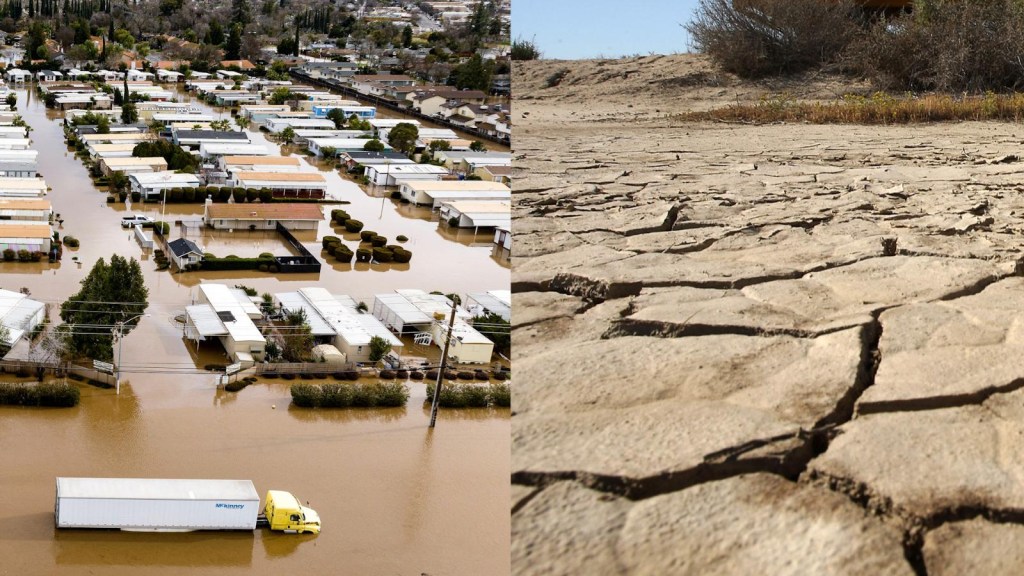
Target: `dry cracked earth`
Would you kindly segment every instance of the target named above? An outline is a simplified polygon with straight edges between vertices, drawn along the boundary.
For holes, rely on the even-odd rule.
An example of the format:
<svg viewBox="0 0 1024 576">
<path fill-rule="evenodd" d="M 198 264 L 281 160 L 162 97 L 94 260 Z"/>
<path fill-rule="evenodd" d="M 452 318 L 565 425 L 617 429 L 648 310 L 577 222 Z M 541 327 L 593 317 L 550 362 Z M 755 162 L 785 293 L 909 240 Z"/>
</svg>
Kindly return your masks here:
<svg viewBox="0 0 1024 576">
<path fill-rule="evenodd" d="M 620 98 L 590 99 L 585 86 L 541 88 L 551 63 L 517 66 L 514 210 L 514 350 L 518 384 L 513 404 L 512 557 L 516 574 L 966 574 L 1018 574 L 1024 559 L 1024 171 L 1022 125 L 976 123 L 889 127 L 786 125 L 685 124 L 663 114 L 668 107 L 686 108 L 686 95 L 637 89 L 627 113 Z M 642 59 L 605 65 L 644 67 Z"/>
</svg>

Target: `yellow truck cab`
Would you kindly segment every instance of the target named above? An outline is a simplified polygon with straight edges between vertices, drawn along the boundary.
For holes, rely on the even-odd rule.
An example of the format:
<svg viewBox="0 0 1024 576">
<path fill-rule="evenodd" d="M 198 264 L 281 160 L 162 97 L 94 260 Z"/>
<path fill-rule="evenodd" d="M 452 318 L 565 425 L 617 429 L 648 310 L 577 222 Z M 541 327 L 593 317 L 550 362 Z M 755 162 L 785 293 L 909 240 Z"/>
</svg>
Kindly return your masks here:
<svg viewBox="0 0 1024 576">
<path fill-rule="evenodd" d="M 318 534 L 320 530 L 320 518 L 314 510 L 300 505 L 299 501 L 289 492 L 273 490 L 267 492 L 264 514 L 271 530 L 299 533 L 307 533 Z"/>
</svg>

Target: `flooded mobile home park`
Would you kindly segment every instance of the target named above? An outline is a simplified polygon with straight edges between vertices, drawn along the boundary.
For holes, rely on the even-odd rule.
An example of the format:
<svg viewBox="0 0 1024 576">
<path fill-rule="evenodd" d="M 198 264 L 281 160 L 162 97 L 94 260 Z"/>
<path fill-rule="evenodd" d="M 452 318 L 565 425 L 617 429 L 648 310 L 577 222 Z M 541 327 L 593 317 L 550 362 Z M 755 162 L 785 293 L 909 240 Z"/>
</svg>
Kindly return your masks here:
<svg viewBox="0 0 1024 576">
<path fill-rule="evenodd" d="M 273 229 L 252 229 L 246 224 L 219 230 L 202 224 L 209 209 L 200 198 L 191 203 L 107 202 L 108 195 L 65 141 L 62 111 L 47 108 L 34 85 L 16 91 L 18 113 L 31 129 L 29 136 L 54 214 L 54 231 L 80 240 L 79 248 L 65 246 L 58 262 L 0 262 L 0 287 L 48 305 L 50 322 L 59 323 L 58 306 L 76 291 L 96 260 L 114 255 L 139 259 L 149 294 L 148 316 L 123 340 L 119 363 L 123 375 L 120 391 L 78 384 L 82 402 L 73 409 L 49 409 L 0 406 L 0 444 L 11 465 L 0 469 L 0 484 L 11 494 L 0 529 L 1 573 L 135 574 L 139 566 L 172 575 L 185 567 L 204 574 L 249 572 L 499 574 L 509 571 L 508 542 L 509 413 L 507 408 L 441 410 L 436 429 L 430 430 L 424 382 L 408 380 L 410 399 L 404 408 L 316 410 L 291 407 L 288 381 L 264 378 L 236 393 L 217 385 L 220 373 L 203 368 L 238 361 L 212 340 L 197 342 L 186 335 L 186 308 L 204 302 L 202 284 L 245 285 L 260 294 L 294 294 L 313 287 L 373 308 L 376 297 L 411 289 L 463 296 L 509 290 L 509 253 L 494 244 L 494 227 L 464 228 L 438 221 L 438 210 L 390 198 L 397 187 L 363 185 L 333 169 L 333 163 L 299 154 L 296 147 L 279 145 L 253 126 L 243 131 L 248 144 L 262 146 L 270 157 L 296 157 L 303 174 L 321 175 L 326 201 L 314 204 L 325 217 L 288 235 L 320 262 L 320 272 L 277 273 L 254 270 L 158 270 L 155 250 L 143 248 L 134 229 L 120 226 L 123 217 L 136 214 L 171 224 L 166 240 L 188 239 L 208 254 L 254 258 L 264 253 L 291 258 L 298 248 Z M 56 531 L 53 519 L 54 477 L 250 478 L 257 486 L 291 491 L 319 512 L 324 529 L 317 537 L 260 532 L 252 533 L 139 534 L 105 531 Z M 408 237 L 401 245 L 414 255 L 408 263 L 341 262 L 323 250 L 322 238 L 335 235 L 355 250 L 361 239 L 330 221 L 331 210 L 342 210 L 391 242 L 399 236 Z M 440 350 L 436 342 L 418 341 L 409 334 L 402 338 L 401 356 L 437 363 Z M 190 102 L 198 115 L 233 120 L 225 109 L 210 107 L 191 92 L 172 86 L 176 99 Z M 28 348 L 26 340 L 14 352 Z"/>
</svg>

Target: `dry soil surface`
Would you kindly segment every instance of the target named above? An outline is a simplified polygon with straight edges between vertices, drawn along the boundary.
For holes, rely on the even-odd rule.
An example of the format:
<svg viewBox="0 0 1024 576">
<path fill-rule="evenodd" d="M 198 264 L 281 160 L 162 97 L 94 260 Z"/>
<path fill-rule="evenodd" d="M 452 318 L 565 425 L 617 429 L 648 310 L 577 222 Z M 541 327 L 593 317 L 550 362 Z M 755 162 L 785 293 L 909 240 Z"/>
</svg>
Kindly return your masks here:
<svg viewBox="0 0 1024 576">
<path fill-rule="evenodd" d="M 517 63 L 515 67 L 514 354 L 520 383 L 513 401 L 513 572 L 520 574 L 710 574 L 1019 573 L 1019 563 L 998 552 L 1024 541 L 1024 262 L 1024 163 L 1019 158 L 1024 127 L 1007 123 L 875 126 L 692 124 L 676 120 L 677 113 L 759 98 L 781 87 L 737 82 L 690 55 L 601 61 Z M 823 98 L 861 89 L 826 78 L 806 78 L 782 87 L 804 98 Z M 559 84 L 548 88 L 552 74 L 563 71 Z"/>
</svg>

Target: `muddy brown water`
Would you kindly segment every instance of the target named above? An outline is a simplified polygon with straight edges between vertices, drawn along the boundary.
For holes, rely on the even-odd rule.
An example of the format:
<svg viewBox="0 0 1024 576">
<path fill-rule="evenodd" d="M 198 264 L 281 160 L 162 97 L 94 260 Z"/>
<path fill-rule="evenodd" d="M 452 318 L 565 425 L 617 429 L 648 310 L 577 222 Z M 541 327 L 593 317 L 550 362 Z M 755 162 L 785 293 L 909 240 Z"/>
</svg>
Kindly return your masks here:
<svg viewBox="0 0 1024 576">
<path fill-rule="evenodd" d="M 202 365 L 224 360 L 218 347 L 187 345 L 173 319 L 190 302 L 200 281 L 239 283 L 273 293 L 317 284 L 371 303 L 373 294 L 405 287 L 461 293 L 509 287 L 508 262 L 493 254 L 490 239 L 439 229 L 428 215 L 368 194 L 330 172 L 332 191 L 352 203 L 344 207 L 369 228 L 391 237 L 405 233 L 414 260 L 406 266 L 324 264 L 321 274 L 277 275 L 248 272 L 172 274 L 160 271 L 118 223 L 126 207 L 105 204 L 105 195 L 93 186 L 84 167 L 65 147 L 57 115 L 46 111 L 34 93 L 19 92 L 19 111 L 30 125 L 41 172 L 52 189 L 48 198 L 65 220 L 60 233 L 78 236 L 82 245 L 57 264 L 0 263 L 0 288 L 28 288 L 34 298 L 50 303 L 53 318 L 60 301 L 73 293 L 96 259 L 115 253 L 140 259 L 150 293 L 149 316 L 123 342 L 123 360 L 128 380 L 117 397 L 113 391 L 82 385 L 82 402 L 77 408 L 60 410 L 0 407 L 0 489 L 0 575 L 15 574 L 501 574 L 509 572 L 509 410 L 442 411 L 436 430 L 428 431 L 429 412 L 422 408 L 425 385 L 410 382 L 411 400 L 405 409 L 315 412 L 290 408 L 287 382 L 263 381 L 234 394 L 222 391 Z M 150 534 L 54 529 L 54 479 L 59 476 L 205 478 L 251 478 L 262 497 L 269 488 L 291 491 L 320 512 L 324 528 L 318 537 L 286 535 L 265 531 Z M 235 241 L 216 235 L 208 241 L 215 251 L 237 248 L 238 255 L 278 244 L 276 240 L 244 232 Z M 320 255 L 319 237 L 338 233 L 324 221 L 317 232 L 299 235 L 310 250 Z M 165 217 L 195 218 L 201 206 L 167 205 Z M 158 216 L 161 206 L 135 204 L 132 211 Z"/>
</svg>

